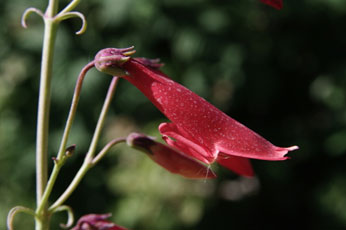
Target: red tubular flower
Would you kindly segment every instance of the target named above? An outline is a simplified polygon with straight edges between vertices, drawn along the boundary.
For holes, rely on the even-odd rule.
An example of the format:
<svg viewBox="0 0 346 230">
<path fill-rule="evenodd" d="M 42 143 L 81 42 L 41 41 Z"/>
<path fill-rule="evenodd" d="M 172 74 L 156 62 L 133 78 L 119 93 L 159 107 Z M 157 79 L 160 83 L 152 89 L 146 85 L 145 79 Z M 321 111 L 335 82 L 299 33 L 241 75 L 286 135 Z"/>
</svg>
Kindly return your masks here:
<svg viewBox="0 0 346 230">
<path fill-rule="evenodd" d="M 127 142 L 129 146 L 142 150 L 154 161 L 158 164 L 172 173 L 181 175 L 188 178 L 196 179 L 200 179 L 215 178 L 216 176 L 212 170 L 208 167 L 204 165 L 192 158 L 170 147 L 158 142 L 154 141 L 153 138 L 141 134 L 135 133 L 131 133 L 127 138 Z"/>
<path fill-rule="evenodd" d="M 282 9 L 283 5 L 283 4 L 282 0 L 259 0 L 265 4 L 269 5 L 273 7 L 278 10 Z"/>
<path fill-rule="evenodd" d="M 102 69 L 113 68 L 119 68 L 128 73 L 123 77 L 139 89 L 172 123 L 163 123 L 159 126 L 159 130 L 167 144 L 178 149 L 184 153 L 205 163 L 210 164 L 216 161 L 223 166 L 241 175 L 252 176 L 253 172 L 251 165 L 248 158 L 267 160 L 284 160 L 288 158 L 284 155 L 291 151 L 299 148 L 296 146 L 285 148 L 275 146 L 253 131 L 231 118 L 199 96 L 183 86 L 175 82 L 157 69 L 158 65 L 157 61 L 151 61 L 147 59 L 142 59 L 130 58 L 125 62 L 117 65 L 106 63 L 102 63 Z M 106 49 L 99 52 L 98 57 L 114 54 L 114 50 L 121 51 L 120 49 Z"/>
<path fill-rule="evenodd" d="M 75 227 L 74 227 L 70 230 L 125 230 L 127 229 L 123 227 L 106 220 L 108 218 L 112 215 L 110 214 L 87 214 L 89 215 L 82 216 L 78 221 Z"/>
</svg>

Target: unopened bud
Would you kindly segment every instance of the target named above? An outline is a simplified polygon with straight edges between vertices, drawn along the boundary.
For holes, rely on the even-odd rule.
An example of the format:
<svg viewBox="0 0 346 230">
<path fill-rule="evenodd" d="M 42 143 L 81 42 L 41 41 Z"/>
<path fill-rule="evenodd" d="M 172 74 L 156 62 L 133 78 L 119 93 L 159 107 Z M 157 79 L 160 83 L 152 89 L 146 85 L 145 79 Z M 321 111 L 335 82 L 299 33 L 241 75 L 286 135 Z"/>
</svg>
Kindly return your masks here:
<svg viewBox="0 0 346 230">
<path fill-rule="evenodd" d="M 125 230 L 127 229 L 123 227 L 115 224 L 107 220 L 111 215 L 112 214 L 89 214 L 81 217 L 78 221 L 75 227 L 74 227 L 70 230 Z"/>
<path fill-rule="evenodd" d="M 74 144 L 66 148 L 65 152 L 65 156 L 69 157 L 73 155 L 74 151 L 75 153 L 76 145 Z"/>
<path fill-rule="evenodd" d="M 207 166 L 201 163 L 195 159 L 184 154 L 176 149 L 156 141 L 151 137 L 147 136 L 143 134 L 135 133 L 131 133 L 127 138 L 127 144 L 132 147 L 136 148 L 145 152 L 151 159 L 162 167 L 174 174 L 179 174 L 185 177 L 195 179 L 199 179 L 215 178 L 216 176 L 212 170 Z"/>
<path fill-rule="evenodd" d="M 95 67 L 101 72 L 112 75 L 113 76 L 121 76 L 126 75 L 126 70 L 122 69 L 121 66 L 130 59 L 130 56 L 136 52 L 133 46 L 129 47 L 120 49 L 116 48 L 109 48 L 103 49 L 97 53 L 94 60 L 95 60 Z"/>
</svg>

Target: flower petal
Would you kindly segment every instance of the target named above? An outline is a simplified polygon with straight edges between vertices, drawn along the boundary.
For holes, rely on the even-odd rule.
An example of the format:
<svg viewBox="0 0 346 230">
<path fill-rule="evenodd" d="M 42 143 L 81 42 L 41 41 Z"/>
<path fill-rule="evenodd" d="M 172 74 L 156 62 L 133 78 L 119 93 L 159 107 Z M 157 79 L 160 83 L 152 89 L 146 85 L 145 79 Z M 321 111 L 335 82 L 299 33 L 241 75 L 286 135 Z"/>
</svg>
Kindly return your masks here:
<svg viewBox="0 0 346 230">
<path fill-rule="evenodd" d="M 249 134 L 244 133 L 241 138 L 237 138 L 238 144 L 233 145 L 234 141 L 232 139 L 228 141 L 224 139 L 217 144 L 217 149 L 221 152 L 230 155 L 248 158 L 273 161 L 285 160 L 290 157 L 284 156 L 289 152 L 298 149 L 298 146 L 293 146 L 285 148 L 283 147 L 278 147 L 273 145 L 268 141 L 258 135 L 252 135 L 255 133 L 247 133 Z"/>
<path fill-rule="evenodd" d="M 252 174 L 249 161 L 243 158 L 250 158 L 268 160 L 284 160 L 288 158 L 286 154 L 290 151 L 297 150 L 297 146 L 285 148 L 275 146 L 259 135 L 227 115 L 199 96 L 183 86 L 172 80 L 158 69 L 160 65 L 158 60 L 151 60 L 143 58 L 130 58 L 129 56 L 134 53 L 133 47 L 123 49 L 112 48 L 101 51 L 95 58 L 95 63 L 99 70 L 111 74 L 119 74 L 139 89 L 172 123 L 164 123 L 159 128 L 164 140 L 170 145 L 203 162 L 209 164 L 217 160 L 226 167 L 244 174 Z M 169 171 L 189 177 L 199 177 L 200 175 L 194 169 L 201 169 L 205 175 L 205 166 L 180 152 L 145 137 L 146 141 L 138 146 L 144 148 L 153 160 Z M 260 0 L 263 2 L 279 9 L 282 5 L 282 0 Z M 192 171 L 187 170 L 190 164 Z"/>
<path fill-rule="evenodd" d="M 127 137 L 127 142 L 130 146 L 144 150 L 151 159 L 158 164 L 164 168 L 172 173 L 181 175 L 188 178 L 196 179 L 200 179 L 215 178 L 216 176 L 213 171 L 209 167 L 182 153 L 172 148 L 161 143 L 155 141 L 151 138 L 142 134 L 132 133 Z"/>
<path fill-rule="evenodd" d="M 157 70 L 163 66 L 165 64 L 160 63 L 160 59 L 149 59 L 141 57 L 139 58 L 133 58 L 133 59 L 142 64 L 145 66 L 149 67 L 153 69 L 157 69 Z M 167 77 L 169 76 L 164 76 Z"/>
<path fill-rule="evenodd" d="M 165 135 L 177 139 L 177 144 L 165 138 L 168 143 L 191 155 L 204 162 L 213 162 L 217 157 L 218 152 L 241 157 L 268 160 L 284 160 L 288 158 L 284 156 L 288 151 L 297 150 L 296 146 L 285 148 L 275 146 L 259 135 L 230 117 L 202 98 L 188 89 L 166 77 L 163 73 L 155 69 L 150 68 L 135 60 L 131 59 L 121 66 L 128 71 L 129 75 L 123 77 L 129 81 L 142 91 L 163 114 L 175 125 L 178 130 L 174 130 L 171 125 L 171 131 L 161 132 Z M 200 152 L 201 156 L 196 156 L 197 148 L 197 144 L 209 153 Z M 187 147 L 196 151 L 186 151 Z M 184 148 L 181 144 L 185 145 Z"/>
<path fill-rule="evenodd" d="M 254 176 L 254 172 L 249 159 L 241 157 L 232 156 L 228 155 L 226 156 L 222 156 L 222 153 L 220 153 L 218 159 L 217 157 L 217 162 L 224 167 L 229 169 L 229 170 L 233 171 L 238 174 L 243 176 L 247 176 L 249 177 Z"/>
<path fill-rule="evenodd" d="M 259 0 L 265 4 L 269 5 L 273 7 L 278 10 L 282 9 L 283 5 L 283 4 L 282 0 Z"/>
<path fill-rule="evenodd" d="M 180 150 L 186 154 L 187 154 L 205 163 L 209 164 L 213 162 L 215 158 L 210 156 L 214 155 L 213 154 L 205 148 L 204 148 L 199 144 L 197 144 L 195 140 L 190 136 L 183 129 L 179 129 L 175 124 L 171 123 L 163 123 L 159 125 L 159 130 L 163 137 L 163 138 L 167 144 Z"/>
</svg>

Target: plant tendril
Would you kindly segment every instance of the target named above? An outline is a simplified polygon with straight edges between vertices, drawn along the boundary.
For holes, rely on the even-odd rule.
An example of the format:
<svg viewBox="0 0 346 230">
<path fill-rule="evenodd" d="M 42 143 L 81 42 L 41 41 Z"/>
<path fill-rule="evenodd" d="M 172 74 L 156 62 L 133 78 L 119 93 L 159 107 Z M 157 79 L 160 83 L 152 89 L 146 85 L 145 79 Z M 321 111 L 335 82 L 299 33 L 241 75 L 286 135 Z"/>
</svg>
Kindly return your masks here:
<svg viewBox="0 0 346 230">
<path fill-rule="evenodd" d="M 34 210 L 31 209 L 26 207 L 21 206 L 17 206 L 13 208 L 9 211 L 9 213 L 7 217 L 7 226 L 8 230 L 13 230 L 13 223 L 15 215 L 22 212 L 23 213 L 29 214 L 33 216 L 35 216 L 35 214 Z"/>
<path fill-rule="evenodd" d="M 85 16 L 81 13 L 76 11 L 73 11 L 69 12 L 62 12 L 58 14 L 55 18 L 58 22 L 60 22 L 64 20 L 76 17 L 81 19 L 82 23 L 81 28 L 75 33 L 78 35 L 79 35 L 85 32 L 87 28 L 87 22 Z"/>
<path fill-rule="evenodd" d="M 63 206 L 60 206 L 53 211 L 56 212 L 66 211 L 68 216 L 67 221 L 67 223 L 65 224 L 61 223 L 60 226 L 62 228 L 66 229 L 70 228 L 73 224 L 74 220 L 74 216 L 73 211 L 71 207 L 66 205 L 61 205 Z"/>
<path fill-rule="evenodd" d="M 26 9 L 23 14 L 21 20 L 21 25 L 25 28 L 27 28 L 27 24 L 26 21 L 28 17 L 31 13 L 35 13 L 41 17 L 43 20 L 45 17 L 41 10 L 38 9 L 33 7 L 29 7 L 31 8 Z"/>
</svg>

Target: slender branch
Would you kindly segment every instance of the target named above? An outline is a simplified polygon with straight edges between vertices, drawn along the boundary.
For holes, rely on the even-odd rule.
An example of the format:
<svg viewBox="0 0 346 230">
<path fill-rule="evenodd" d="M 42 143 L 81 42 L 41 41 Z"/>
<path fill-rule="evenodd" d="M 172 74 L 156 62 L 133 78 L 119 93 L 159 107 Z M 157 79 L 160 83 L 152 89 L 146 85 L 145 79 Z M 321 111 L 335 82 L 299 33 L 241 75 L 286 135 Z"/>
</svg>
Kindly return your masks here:
<svg viewBox="0 0 346 230">
<path fill-rule="evenodd" d="M 113 146 L 119 143 L 126 142 L 126 138 L 119 138 L 115 139 L 108 143 L 94 158 L 92 162 L 93 165 L 97 164 L 105 155 Z"/>
<path fill-rule="evenodd" d="M 77 80 L 69 113 L 62 139 L 56 159 L 54 167 L 41 200 L 41 202 L 37 208 L 36 212 L 38 213 L 42 211 L 45 206 L 47 205 L 48 199 L 50 195 L 52 190 L 61 168 L 65 162 L 66 157 L 65 155 L 67 142 L 72 125 L 76 112 L 84 79 L 88 71 L 94 66 L 94 62 L 90 62 L 81 71 Z"/>
<path fill-rule="evenodd" d="M 108 111 L 110 104 L 114 95 L 119 78 L 117 77 L 113 77 L 112 81 L 109 87 L 105 101 L 99 117 L 99 118 L 89 149 L 84 161 L 83 164 L 70 184 L 63 194 L 58 198 L 54 204 L 53 203 L 49 209 L 50 213 L 63 204 L 70 196 L 77 187 L 84 176 L 91 167 L 94 166 L 93 159 L 99 139 L 105 120 L 106 115 Z"/>
<path fill-rule="evenodd" d="M 71 11 L 79 4 L 80 0 L 73 0 L 58 14 L 63 14 Z"/>
<path fill-rule="evenodd" d="M 62 140 L 60 145 L 59 150 L 57 157 L 57 159 L 61 159 L 65 151 L 69 134 L 75 115 L 80 96 L 81 91 L 83 82 L 87 72 L 93 67 L 94 67 L 94 62 L 92 61 L 85 66 L 80 73 L 76 83 L 76 87 L 75 88 L 71 105 L 69 113 L 64 132 Z"/>
<path fill-rule="evenodd" d="M 89 148 L 86 158 L 92 159 L 96 151 L 97 146 L 105 120 L 106 115 L 108 111 L 110 104 L 114 95 L 115 91 L 119 78 L 115 76 L 114 76 L 110 84 L 105 101 L 99 117 L 99 119 Z"/>
<path fill-rule="evenodd" d="M 58 8 L 59 0 L 49 0 L 47 8 L 45 14 L 47 17 L 52 18 L 57 14 L 58 10 Z"/>
<path fill-rule="evenodd" d="M 83 163 L 83 164 L 79 170 L 69 186 L 65 191 L 49 209 L 49 212 L 52 212 L 56 210 L 56 208 L 60 207 L 70 196 L 77 187 L 84 176 L 90 168 L 92 166 L 88 163 Z"/>
</svg>

